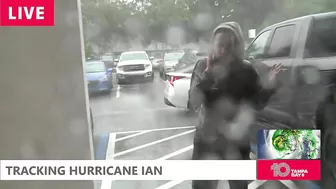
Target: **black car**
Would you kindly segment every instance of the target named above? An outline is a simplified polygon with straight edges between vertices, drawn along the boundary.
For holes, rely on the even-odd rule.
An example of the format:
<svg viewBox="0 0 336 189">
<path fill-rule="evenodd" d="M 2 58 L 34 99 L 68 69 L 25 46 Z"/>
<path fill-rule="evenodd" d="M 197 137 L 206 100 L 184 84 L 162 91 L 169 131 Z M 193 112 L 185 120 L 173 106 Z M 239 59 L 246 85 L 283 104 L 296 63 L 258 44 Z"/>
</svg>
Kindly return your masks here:
<svg viewBox="0 0 336 189">
<path fill-rule="evenodd" d="M 191 65 L 195 65 L 197 61 L 206 57 L 208 53 L 200 52 L 197 50 L 192 50 L 187 52 L 186 52 L 182 58 L 177 62 L 179 63 L 175 65 L 174 69 L 175 71 L 184 67 Z"/>
<path fill-rule="evenodd" d="M 208 53 L 202 52 L 197 51 L 199 50 L 192 50 L 185 52 L 185 53 L 182 57 L 174 67 L 172 71 L 173 72 L 187 73 L 192 72 L 195 65 L 200 59 L 206 58 L 207 54 Z M 160 76 L 165 80 L 166 76 L 164 75 Z"/>
<path fill-rule="evenodd" d="M 261 31 L 247 48 L 245 53 L 246 57 L 262 76 L 267 76 L 268 70 L 274 65 L 281 62 L 283 66 L 279 79 L 282 85 L 277 92 L 270 99 L 266 107 L 258 113 L 257 120 L 269 127 L 280 129 L 292 128 L 293 129 L 320 129 L 322 137 L 322 169 L 325 173 L 323 175 L 321 185 L 325 185 L 327 177 L 336 181 L 336 155 L 335 150 L 336 142 L 336 119 L 335 115 L 336 107 L 336 47 L 336 12 L 325 13 L 305 16 L 281 22 L 268 27 Z M 334 185 L 330 188 L 335 188 Z"/>
</svg>

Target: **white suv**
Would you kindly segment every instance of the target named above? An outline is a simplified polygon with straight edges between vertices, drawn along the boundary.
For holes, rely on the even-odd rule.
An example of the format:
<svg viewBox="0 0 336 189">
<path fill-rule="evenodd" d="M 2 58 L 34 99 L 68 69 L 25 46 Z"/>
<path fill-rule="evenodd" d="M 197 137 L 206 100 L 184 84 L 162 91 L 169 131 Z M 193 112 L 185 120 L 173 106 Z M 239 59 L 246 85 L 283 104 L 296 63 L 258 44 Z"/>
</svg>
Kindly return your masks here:
<svg viewBox="0 0 336 189">
<path fill-rule="evenodd" d="M 152 57 L 150 59 L 148 56 L 146 52 L 144 51 L 131 51 L 129 52 L 125 52 L 121 54 L 119 59 L 118 62 L 116 70 L 117 78 L 117 82 L 118 84 L 122 84 L 126 82 L 143 81 L 153 81 L 154 77 L 153 72 L 151 61 Z"/>
</svg>

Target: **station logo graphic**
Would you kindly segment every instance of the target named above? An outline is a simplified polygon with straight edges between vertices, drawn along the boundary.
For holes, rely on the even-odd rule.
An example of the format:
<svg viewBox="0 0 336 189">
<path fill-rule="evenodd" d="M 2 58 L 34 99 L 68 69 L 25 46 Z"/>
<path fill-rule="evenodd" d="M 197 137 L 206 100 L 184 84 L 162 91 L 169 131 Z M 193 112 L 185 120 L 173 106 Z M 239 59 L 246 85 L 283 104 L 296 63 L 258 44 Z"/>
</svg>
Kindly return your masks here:
<svg viewBox="0 0 336 189">
<path fill-rule="evenodd" d="M 320 180 L 320 147 L 321 143 L 319 130 L 259 130 L 258 135 L 258 159 L 257 164 L 258 172 L 258 180 Z"/>
</svg>

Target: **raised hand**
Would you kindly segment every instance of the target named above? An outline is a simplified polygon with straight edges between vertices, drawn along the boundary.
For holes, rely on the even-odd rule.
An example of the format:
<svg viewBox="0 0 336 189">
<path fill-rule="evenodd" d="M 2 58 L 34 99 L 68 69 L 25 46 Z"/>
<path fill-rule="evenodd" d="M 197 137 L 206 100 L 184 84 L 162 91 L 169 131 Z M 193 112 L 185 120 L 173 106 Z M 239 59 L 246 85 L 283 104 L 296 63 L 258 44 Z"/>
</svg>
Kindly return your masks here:
<svg viewBox="0 0 336 189">
<path fill-rule="evenodd" d="M 272 87 L 276 88 L 278 86 L 279 82 L 279 81 L 278 77 L 280 72 L 281 72 L 283 65 L 280 63 L 278 63 L 273 66 L 272 67 L 269 73 L 268 77 L 269 83 Z"/>
</svg>

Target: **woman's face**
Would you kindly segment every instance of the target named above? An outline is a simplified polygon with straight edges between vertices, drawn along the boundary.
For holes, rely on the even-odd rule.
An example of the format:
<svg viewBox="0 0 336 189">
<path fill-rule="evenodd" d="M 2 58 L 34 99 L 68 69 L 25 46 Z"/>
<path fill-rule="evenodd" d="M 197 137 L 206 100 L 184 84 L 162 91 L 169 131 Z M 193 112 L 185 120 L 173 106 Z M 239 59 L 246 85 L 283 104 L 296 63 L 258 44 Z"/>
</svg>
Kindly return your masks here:
<svg viewBox="0 0 336 189">
<path fill-rule="evenodd" d="M 213 53 L 215 58 L 218 59 L 219 59 L 226 56 L 227 54 L 231 53 L 231 47 L 233 44 L 234 39 L 234 35 L 230 32 L 226 32 L 222 31 L 224 32 L 219 32 L 214 36 L 213 47 Z"/>
</svg>

